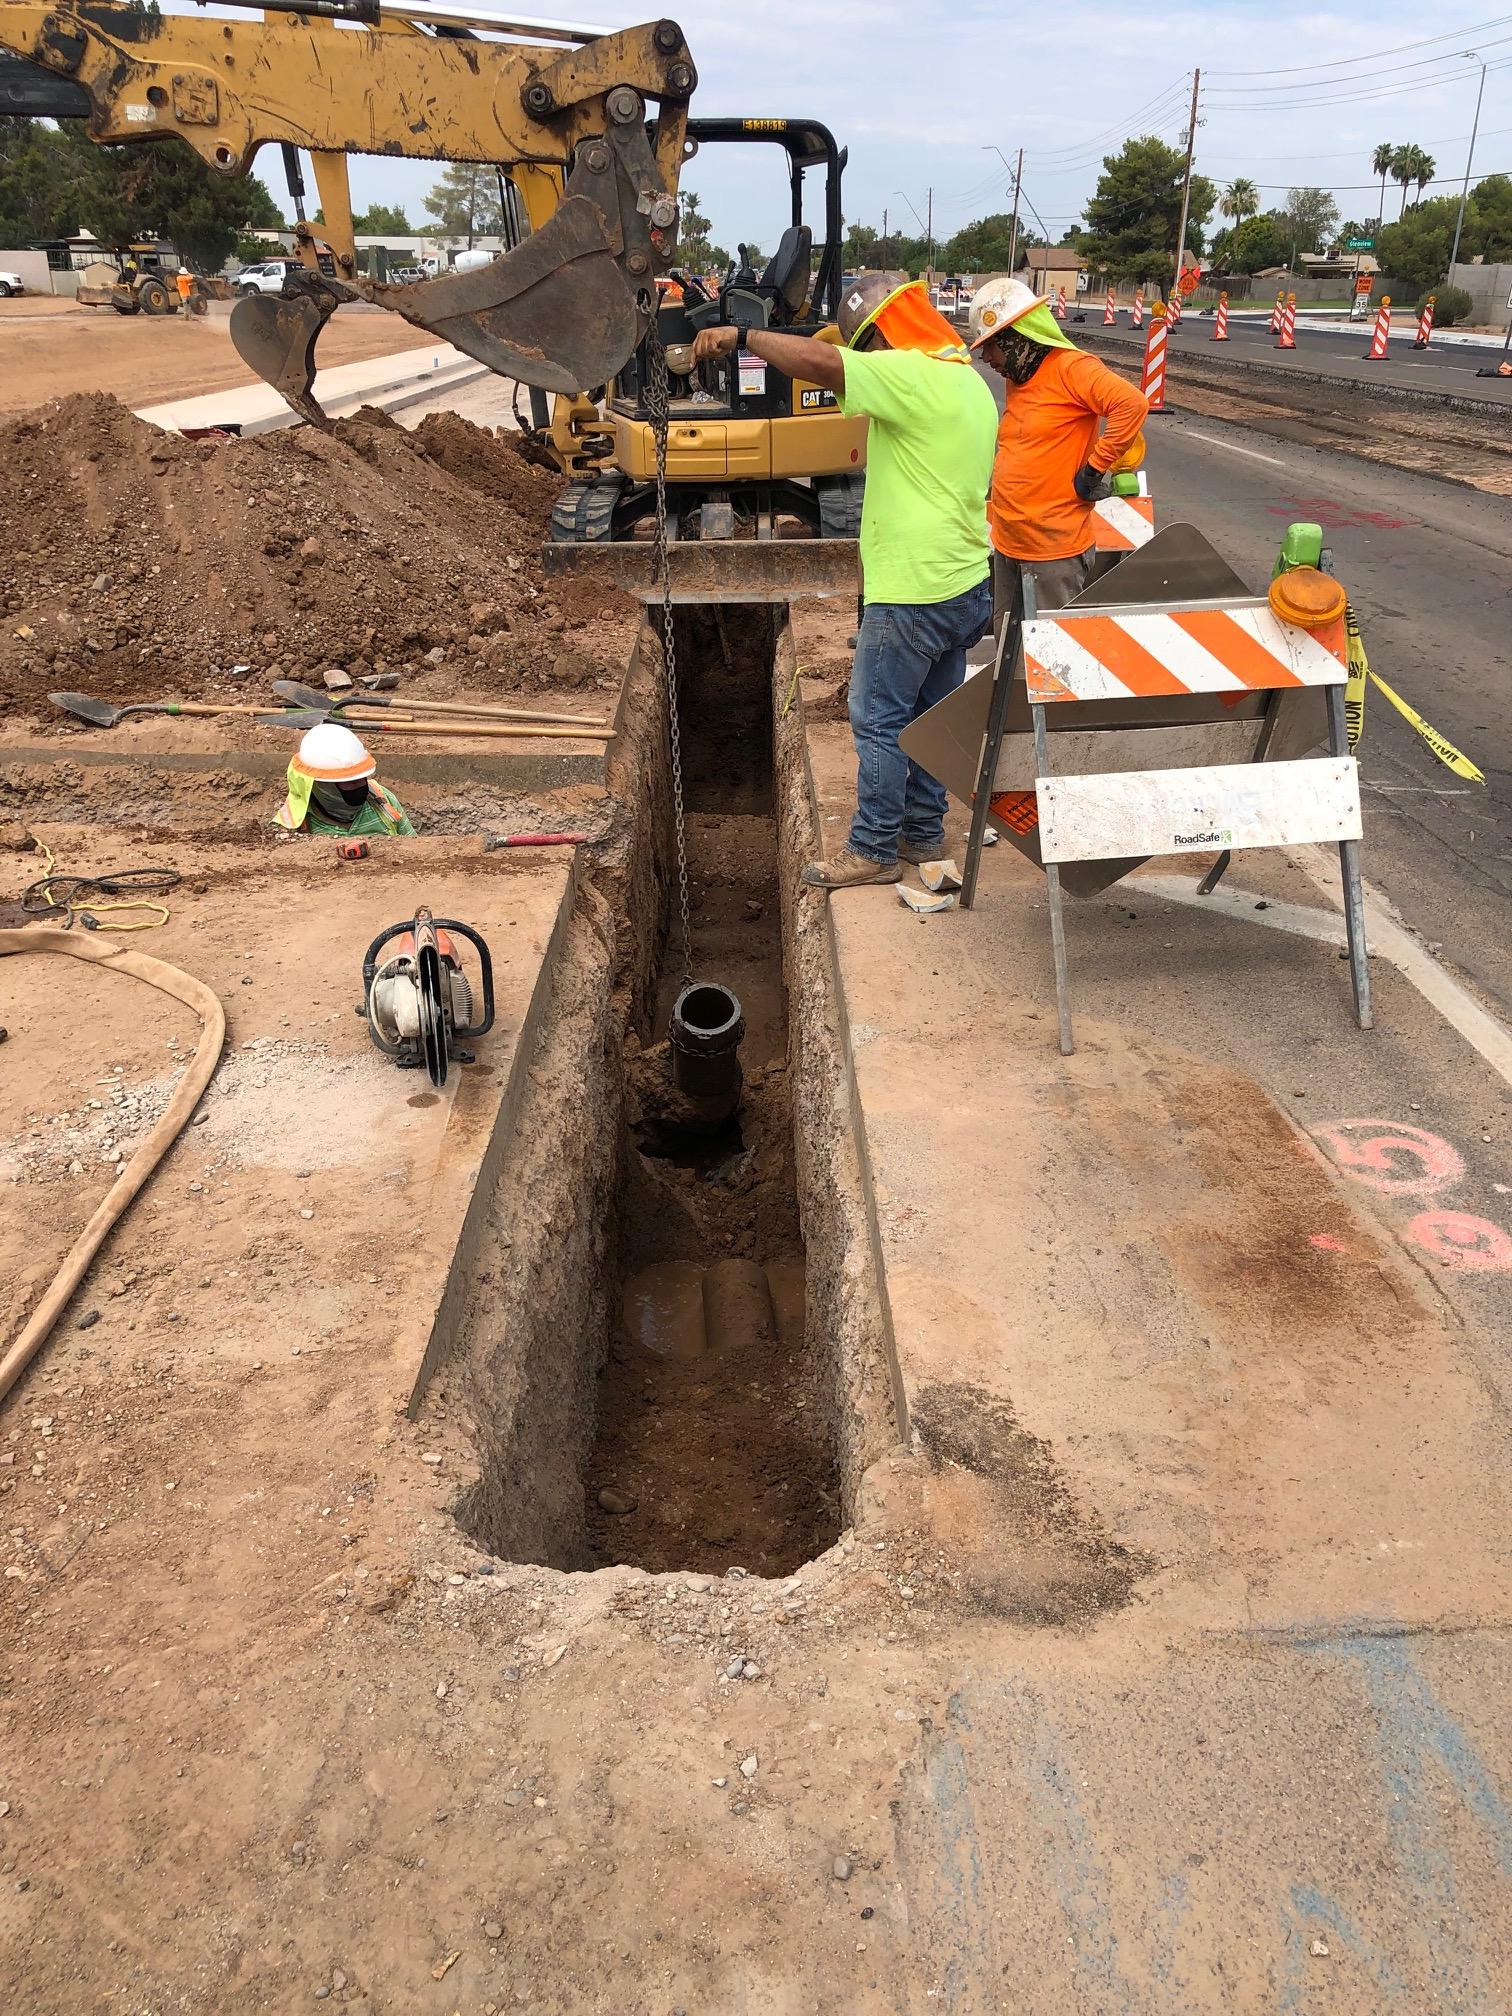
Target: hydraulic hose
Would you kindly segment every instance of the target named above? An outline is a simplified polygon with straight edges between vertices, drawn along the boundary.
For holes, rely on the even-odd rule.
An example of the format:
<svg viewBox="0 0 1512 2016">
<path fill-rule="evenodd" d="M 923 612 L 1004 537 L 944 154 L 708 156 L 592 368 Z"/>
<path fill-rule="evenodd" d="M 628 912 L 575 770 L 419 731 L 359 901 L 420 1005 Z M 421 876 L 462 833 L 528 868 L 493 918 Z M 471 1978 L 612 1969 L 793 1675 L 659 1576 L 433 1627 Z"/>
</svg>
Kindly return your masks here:
<svg viewBox="0 0 1512 2016">
<path fill-rule="evenodd" d="M 104 1198 L 54 1276 L 20 1334 L 0 1358 L 0 1401 L 6 1396 L 42 1346 L 101 1245 L 155 1169 L 191 1115 L 217 1067 L 225 1035 L 225 1015 L 218 997 L 199 980 L 160 960 L 112 942 L 104 936 L 40 928 L 0 930 L 0 956 L 33 952 L 61 953 L 134 978 L 161 990 L 195 1011 L 203 1026 L 194 1056 L 159 1121 Z"/>
</svg>

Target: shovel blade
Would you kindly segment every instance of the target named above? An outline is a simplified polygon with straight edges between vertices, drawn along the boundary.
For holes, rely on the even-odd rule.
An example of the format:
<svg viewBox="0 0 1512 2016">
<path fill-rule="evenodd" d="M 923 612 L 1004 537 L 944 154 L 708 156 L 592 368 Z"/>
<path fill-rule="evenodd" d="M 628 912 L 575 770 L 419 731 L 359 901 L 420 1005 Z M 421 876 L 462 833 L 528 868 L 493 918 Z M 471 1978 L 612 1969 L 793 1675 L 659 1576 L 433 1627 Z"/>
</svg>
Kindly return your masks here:
<svg viewBox="0 0 1512 2016">
<path fill-rule="evenodd" d="M 553 392 L 572 393 L 600 386 L 625 364 L 650 322 L 620 267 L 603 210 L 585 196 L 568 196 L 546 224 L 511 252 L 484 266 L 409 285 L 373 285 L 371 298 L 503 375 Z"/>
<path fill-rule="evenodd" d="M 320 332 L 338 304 L 335 300 L 321 301 L 303 293 L 294 296 L 249 295 L 236 302 L 229 321 L 232 343 L 243 361 L 284 398 L 295 411 L 314 424 L 325 425 L 326 416 L 311 392 L 315 373 L 314 352 Z"/>
<path fill-rule="evenodd" d="M 68 692 L 55 692 L 47 696 L 54 705 L 96 726 L 107 728 L 114 726 L 124 710 L 88 695 Z"/>
</svg>

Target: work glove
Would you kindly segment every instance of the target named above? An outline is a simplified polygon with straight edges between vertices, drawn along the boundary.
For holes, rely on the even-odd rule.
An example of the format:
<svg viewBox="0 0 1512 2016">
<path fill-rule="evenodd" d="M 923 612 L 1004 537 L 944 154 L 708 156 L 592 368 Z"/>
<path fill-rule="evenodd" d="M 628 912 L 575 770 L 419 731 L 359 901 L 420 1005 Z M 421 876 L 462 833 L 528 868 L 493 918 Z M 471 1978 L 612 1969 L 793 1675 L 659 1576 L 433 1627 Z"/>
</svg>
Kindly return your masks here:
<svg viewBox="0 0 1512 2016">
<path fill-rule="evenodd" d="M 1088 463 L 1081 467 L 1074 480 L 1074 488 L 1079 499 L 1085 503 L 1091 503 L 1098 495 L 1105 479 L 1105 473 Z"/>
</svg>

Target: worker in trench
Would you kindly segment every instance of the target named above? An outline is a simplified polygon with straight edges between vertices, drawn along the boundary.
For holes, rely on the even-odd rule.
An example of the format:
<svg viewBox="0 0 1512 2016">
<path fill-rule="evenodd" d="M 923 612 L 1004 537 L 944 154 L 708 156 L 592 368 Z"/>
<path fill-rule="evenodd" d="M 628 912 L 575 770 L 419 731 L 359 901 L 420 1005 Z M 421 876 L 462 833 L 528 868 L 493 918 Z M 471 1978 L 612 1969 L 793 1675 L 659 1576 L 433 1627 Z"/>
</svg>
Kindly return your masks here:
<svg viewBox="0 0 1512 2016">
<path fill-rule="evenodd" d="M 1062 608 L 1087 586 L 1095 556 L 1094 505 L 1111 471 L 1138 463 L 1131 453 L 1138 446 L 1149 405 L 1140 391 L 1070 341 L 1043 298 L 1017 279 L 991 281 L 978 290 L 970 309 L 968 333 L 972 353 L 1006 380 L 1006 393 L 989 495 L 995 628 L 1022 600 L 1024 573 L 1033 573 L 1038 609 Z"/>
<path fill-rule="evenodd" d="M 947 791 L 899 749 L 899 735 L 913 720 L 962 684 L 968 648 L 986 633 L 991 615 L 990 554 L 985 515 L 997 420 L 995 401 L 957 333 L 930 303 L 924 283 L 873 273 L 847 287 L 838 315 L 839 343 L 755 327 L 713 327 L 697 333 L 693 358 L 699 363 L 747 349 L 792 379 L 834 390 L 844 414 L 869 416 L 868 463 L 860 538 L 865 601 L 850 684 L 849 713 L 858 759 L 857 808 L 846 847 L 832 859 L 805 864 L 803 882 L 825 889 L 900 881 L 904 862 L 927 862 L 943 853 Z"/>
<path fill-rule="evenodd" d="M 287 799 L 274 816 L 275 823 L 287 831 L 340 836 L 394 835 L 413 837 L 415 829 L 395 795 L 377 782 L 375 759 L 352 729 L 328 720 L 308 729 L 287 769 Z"/>
</svg>

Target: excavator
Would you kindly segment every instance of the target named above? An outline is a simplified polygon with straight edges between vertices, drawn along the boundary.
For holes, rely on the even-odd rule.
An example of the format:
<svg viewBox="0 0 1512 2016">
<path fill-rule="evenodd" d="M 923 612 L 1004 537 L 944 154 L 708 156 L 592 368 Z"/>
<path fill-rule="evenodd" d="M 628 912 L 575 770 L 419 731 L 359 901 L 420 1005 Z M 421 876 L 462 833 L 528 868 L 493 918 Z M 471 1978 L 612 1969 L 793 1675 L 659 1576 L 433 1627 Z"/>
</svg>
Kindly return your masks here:
<svg viewBox="0 0 1512 2016">
<path fill-rule="evenodd" d="M 148 143 L 176 135 L 218 176 L 249 173 L 262 146 L 280 145 L 296 214 L 296 262 L 283 294 L 239 300 L 229 325 L 238 354 L 306 420 L 325 421 L 313 391 L 319 334 L 338 305 L 359 300 L 385 307 L 530 390 L 535 438 L 572 480 L 552 526 L 563 544 L 630 539 L 649 522 L 658 485 L 651 401 L 658 389 L 669 419 L 660 448 L 668 535 L 770 540 L 779 515 L 814 533 L 854 540 L 859 519 L 865 423 L 842 419 L 830 393 L 781 380 L 739 359 L 711 383 L 693 375 L 691 341 L 702 322 L 731 318 L 815 332 L 838 303 L 841 153 L 822 125 L 777 119 L 689 121 L 697 73 L 679 24 L 665 19 L 616 32 L 502 15 L 438 0 L 259 0 L 255 19 L 169 15 L 104 0 L 0 0 L 0 114 L 81 119 L 97 144 Z M 389 284 L 358 269 L 347 159 L 353 152 L 485 164 L 499 175 L 508 250 L 488 263 L 408 284 Z M 762 272 L 742 264 L 715 290 L 675 270 L 680 170 L 701 143 L 733 140 L 780 144 L 788 155 L 794 221 Z M 811 232 L 802 222 L 803 177 L 824 170 L 826 240 L 815 275 Z M 299 150 L 310 153 L 322 222 L 306 219 Z"/>
</svg>

